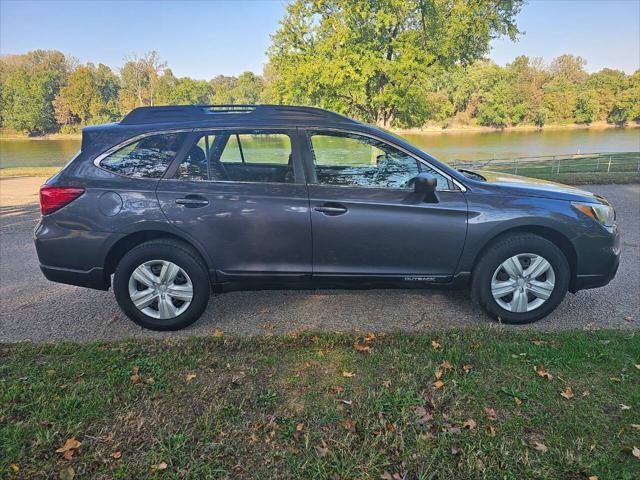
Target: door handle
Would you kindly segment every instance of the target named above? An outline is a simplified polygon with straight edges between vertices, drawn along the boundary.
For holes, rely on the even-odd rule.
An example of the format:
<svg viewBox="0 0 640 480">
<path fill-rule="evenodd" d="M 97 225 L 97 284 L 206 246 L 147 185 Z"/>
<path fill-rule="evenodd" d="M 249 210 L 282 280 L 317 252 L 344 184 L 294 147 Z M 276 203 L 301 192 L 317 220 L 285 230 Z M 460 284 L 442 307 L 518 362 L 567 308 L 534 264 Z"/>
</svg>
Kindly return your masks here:
<svg viewBox="0 0 640 480">
<path fill-rule="evenodd" d="M 324 205 L 315 207 L 314 208 L 315 211 L 322 213 L 328 216 L 337 216 L 342 214 L 347 213 L 348 209 L 344 206 L 339 204 L 333 203 L 329 203 Z"/>
<path fill-rule="evenodd" d="M 185 206 L 187 208 L 195 208 L 207 206 L 210 202 L 208 200 L 202 197 L 196 196 L 187 196 L 187 197 L 175 199 L 176 204 Z"/>
</svg>

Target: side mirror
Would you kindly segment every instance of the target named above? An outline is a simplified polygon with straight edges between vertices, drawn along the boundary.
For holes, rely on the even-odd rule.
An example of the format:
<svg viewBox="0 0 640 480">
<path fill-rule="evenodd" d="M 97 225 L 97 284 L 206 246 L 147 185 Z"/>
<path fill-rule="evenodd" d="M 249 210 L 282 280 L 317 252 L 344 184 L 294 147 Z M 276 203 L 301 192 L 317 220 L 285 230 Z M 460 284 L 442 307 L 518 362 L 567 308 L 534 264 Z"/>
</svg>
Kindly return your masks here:
<svg viewBox="0 0 640 480">
<path fill-rule="evenodd" d="M 416 194 L 420 195 L 424 202 L 433 203 L 437 203 L 438 199 L 436 193 L 437 181 L 436 177 L 428 173 L 424 172 L 418 174 L 414 179 L 414 189 Z"/>
</svg>

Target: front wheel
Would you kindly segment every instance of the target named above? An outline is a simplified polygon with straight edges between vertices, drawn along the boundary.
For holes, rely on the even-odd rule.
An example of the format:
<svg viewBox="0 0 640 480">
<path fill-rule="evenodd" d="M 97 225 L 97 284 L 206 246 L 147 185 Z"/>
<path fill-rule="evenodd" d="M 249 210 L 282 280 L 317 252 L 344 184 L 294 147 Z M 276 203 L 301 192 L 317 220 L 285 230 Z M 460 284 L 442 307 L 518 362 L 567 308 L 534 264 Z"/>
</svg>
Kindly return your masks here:
<svg viewBox="0 0 640 480">
<path fill-rule="evenodd" d="M 154 330 L 178 330 L 191 324 L 199 318 L 207 306 L 210 294 L 210 283 L 206 268 L 196 253 L 186 245 L 169 239 L 160 239 L 144 243 L 134 248 L 123 257 L 117 266 L 114 277 L 114 290 L 117 301 L 126 315 L 142 327 Z"/>
<path fill-rule="evenodd" d="M 525 233 L 516 233 L 503 237 L 486 250 L 474 269 L 472 281 L 472 297 L 488 313 L 494 318 L 505 323 L 516 324 L 524 324 L 536 321 L 550 314 L 564 298 L 569 287 L 570 268 L 566 258 L 561 250 L 548 240 L 533 234 Z"/>
</svg>

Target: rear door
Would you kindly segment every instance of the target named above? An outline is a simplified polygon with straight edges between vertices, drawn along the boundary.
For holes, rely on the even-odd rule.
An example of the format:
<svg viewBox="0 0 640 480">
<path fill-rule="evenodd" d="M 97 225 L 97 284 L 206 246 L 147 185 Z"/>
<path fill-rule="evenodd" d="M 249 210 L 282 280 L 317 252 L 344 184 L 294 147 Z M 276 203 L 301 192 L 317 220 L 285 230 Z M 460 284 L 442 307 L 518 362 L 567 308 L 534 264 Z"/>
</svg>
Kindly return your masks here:
<svg viewBox="0 0 640 480">
<path fill-rule="evenodd" d="M 308 132 L 307 164 L 310 172 L 309 190 L 313 235 L 314 276 L 347 276 L 416 277 L 415 280 L 446 281 L 454 274 L 465 241 L 467 224 L 467 203 L 463 192 L 447 177 L 408 153 L 379 139 L 364 134 L 317 130 Z M 411 180 L 420 172 L 427 172 L 436 176 L 438 182 L 437 203 L 425 203 L 422 198 L 416 198 Z"/>
<path fill-rule="evenodd" d="M 308 198 L 295 130 L 262 130 L 216 130 L 194 133 L 190 143 L 185 150 L 183 159 L 178 158 L 158 185 L 157 194 L 162 210 L 173 224 L 201 244 L 215 266 L 219 282 L 255 276 L 298 277 L 311 274 L 311 233 Z"/>
</svg>

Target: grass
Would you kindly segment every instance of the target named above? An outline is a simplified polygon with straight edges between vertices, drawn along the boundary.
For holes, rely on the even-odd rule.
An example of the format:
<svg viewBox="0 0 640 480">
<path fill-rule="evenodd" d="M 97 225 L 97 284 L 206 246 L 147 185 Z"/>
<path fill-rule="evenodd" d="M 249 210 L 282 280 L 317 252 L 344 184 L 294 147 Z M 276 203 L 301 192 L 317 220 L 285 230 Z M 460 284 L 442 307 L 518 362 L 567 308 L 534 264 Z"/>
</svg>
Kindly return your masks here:
<svg viewBox="0 0 640 480">
<path fill-rule="evenodd" d="M 407 478 L 506 478 L 631 479 L 640 477 L 640 460 L 631 453 L 640 443 L 640 405 L 640 336 L 626 331 L 567 332 L 550 334 L 494 328 L 417 334 L 382 334 L 366 342 L 362 336 L 331 334 L 251 338 L 201 338 L 162 341 L 47 345 L 17 344 L 0 346 L 0 478 L 69 478 L 70 472 L 81 478 L 342 478 Z M 67 460 L 57 450 L 72 436 L 81 444 Z M 554 378 L 541 378 L 534 369 L 543 366 Z M 354 349 L 354 342 L 372 349 L 368 354 Z M 439 370 L 444 387 L 433 385 Z M 573 398 L 560 396 L 570 386 Z"/>
<path fill-rule="evenodd" d="M 0 177 L 31 176 L 51 176 L 58 172 L 61 167 L 52 166 L 54 167 L 14 167 L 0 168 Z"/>
</svg>

